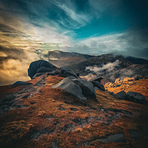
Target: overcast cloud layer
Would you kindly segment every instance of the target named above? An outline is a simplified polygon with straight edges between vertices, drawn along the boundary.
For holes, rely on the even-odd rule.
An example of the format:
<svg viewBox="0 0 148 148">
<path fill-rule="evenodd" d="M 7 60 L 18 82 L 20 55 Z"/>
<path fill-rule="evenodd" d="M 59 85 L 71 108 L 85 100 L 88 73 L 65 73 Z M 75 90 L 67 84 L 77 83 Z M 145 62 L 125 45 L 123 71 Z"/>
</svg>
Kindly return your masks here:
<svg viewBox="0 0 148 148">
<path fill-rule="evenodd" d="M 6 84 L 8 78 L 3 76 L 16 77 L 16 73 L 10 74 L 12 70 L 11 66 L 6 67 L 11 63 L 13 64 L 12 68 L 17 70 L 17 80 L 22 70 L 18 70 L 20 65 L 26 65 L 24 69 L 24 80 L 30 79 L 27 76 L 27 69 L 30 62 L 40 58 L 34 53 L 37 50 L 44 54 L 51 50 L 58 50 L 82 53 L 94 55 L 98 55 L 111 52 L 128 56 L 133 56 L 148 59 L 148 8 L 147 10 L 148 4 L 147 0 L 72 0 L 8 0 L 0 0 L 0 55 L 1 61 L 0 65 L 1 73 L 1 84 Z M 7 84 L 11 82 L 8 80 Z"/>
</svg>

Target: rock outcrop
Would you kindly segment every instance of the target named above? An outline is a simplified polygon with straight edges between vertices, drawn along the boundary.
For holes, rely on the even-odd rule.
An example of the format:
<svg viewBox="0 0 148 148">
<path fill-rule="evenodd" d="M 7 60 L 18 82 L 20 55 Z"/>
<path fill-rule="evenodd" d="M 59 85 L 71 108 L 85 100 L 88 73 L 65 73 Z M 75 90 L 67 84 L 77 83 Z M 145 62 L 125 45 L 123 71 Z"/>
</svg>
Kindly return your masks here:
<svg viewBox="0 0 148 148">
<path fill-rule="evenodd" d="M 57 87 L 66 91 L 69 93 L 70 93 L 77 97 L 82 102 L 86 103 L 87 101 L 86 97 L 94 101 L 98 101 L 96 99 L 96 93 L 92 83 L 83 79 L 79 78 L 80 77 L 69 70 L 65 69 L 60 69 L 46 61 L 42 60 L 40 60 L 31 63 L 29 68 L 28 70 L 28 74 L 31 78 L 31 79 L 41 75 L 44 73 L 46 73 L 48 77 L 48 75 L 57 75 L 60 77 L 66 77 L 62 81 L 57 84 L 53 86 L 53 88 L 57 88 Z M 100 79 L 94 80 L 94 84 L 95 82 L 97 85 L 95 86 L 102 90 L 105 90 L 103 86 L 99 82 L 101 81 L 102 78 L 98 78 Z M 100 81 L 98 82 L 96 81 Z"/>
<path fill-rule="evenodd" d="M 115 97 L 119 99 L 131 101 L 136 103 L 145 104 L 146 102 L 146 98 L 140 93 L 130 91 L 126 93 L 123 91 L 120 92 L 116 94 L 115 93 Z"/>
<path fill-rule="evenodd" d="M 131 77 L 127 77 L 123 79 L 123 83 L 124 82 L 134 81 L 135 80 L 134 77 L 130 78 Z"/>
<path fill-rule="evenodd" d="M 11 89 L 12 88 L 22 85 L 28 85 L 33 83 L 31 83 L 22 81 L 18 81 L 14 83 L 11 85 Z"/>
<path fill-rule="evenodd" d="M 84 80 L 80 78 L 78 79 L 73 79 L 73 82 L 79 86 L 82 90 L 82 94 L 87 98 L 90 98 L 91 100 L 98 101 L 96 99 L 96 95 L 95 90 L 91 82 Z"/>
<path fill-rule="evenodd" d="M 51 87 L 54 88 L 59 88 L 65 90 L 67 92 L 72 94 L 78 98 L 79 98 L 80 101 L 84 103 L 88 102 L 87 101 L 87 99 L 83 96 L 82 91 L 83 90 L 79 87 L 80 86 L 76 84 L 71 80 L 73 79 L 68 77 L 64 79 L 57 84 Z"/>
<path fill-rule="evenodd" d="M 126 99 L 127 96 L 125 91 L 120 91 L 122 92 L 117 93 L 115 96 L 120 99 L 124 99 L 122 100 Z"/>
<path fill-rule="evenodd" d="M 30 64 L 28 71 L 28 76 L 32 79 L 35 74 L 40 73 L 46 72 L 50 72 L 54 70 L 59 69 L 57 67 L 48 62 L 44 60 L 37 60 L 39 61 L 35 61 Z"/>
<path fill-rule="evenodd" d="M 100 90 L 105 91 L 105 89 L 103 85 L 96 81 L 91 81 L 91 83 L 92 83 L 94 87 L 98 88 Z"/>
<path fill-rule="evenodd" d="M 62 77 L 67 77 L 72 76 L 76 78 L 78 78 L 78 76 L 70 71 L 65 69 L 61 69 L 59 72 L 59 76 Z"/>
<path fill-rule="evenodd" d="M 136 103 L 145 104 L 146 102 L 146 98 L 140 93 L 130 91 L 128 92 L 127 93 L 127 100 L 132 101 Z"/>
<path fill-rule="evenodd" d="M 104 78 L 102 77 L 98 77 L 94 79 L 91 81 L 96 81 L 100 83 L 102 82 L 100 81 Z"/>
<path fill-rule="evenodd" d="M 125 137 L 124 134 L 120 134 L 122 133 L 118 134 L 111 135 L 106 138 L 102 139 L 98 139 L 99 141 L 103 143 L 110 142 L 110 143 L 115 142 L 124 142 L 125 141 Z"/>
<path fill-rule="evenodd" d="M 101 83 L 101 79 L 102 81 L 103 77 L 98 77 L 90 81 L 93 85 L 95 88 L 96 89 L 100 90 L 105 91 L 105 89 L 103 85 Z"/>
<path fill-rule="evenodd" d="M 96 99 L 96 95 L 95 90 L 91 82 L 89 82 L 80 78 L 78 78 L 78 79 L 72 76 L 68 77 L 64 79 L 60 82 L 57 84 L 51 87 L 54 88 L 59 88 L 64 90 L 74 95 L 78 98 L 81 100 L 79 101 L 86 103 L 87 101 L 86 97 L 87 98 L 90 99 L 94 101 L 98 101 Z"/>
</svg>

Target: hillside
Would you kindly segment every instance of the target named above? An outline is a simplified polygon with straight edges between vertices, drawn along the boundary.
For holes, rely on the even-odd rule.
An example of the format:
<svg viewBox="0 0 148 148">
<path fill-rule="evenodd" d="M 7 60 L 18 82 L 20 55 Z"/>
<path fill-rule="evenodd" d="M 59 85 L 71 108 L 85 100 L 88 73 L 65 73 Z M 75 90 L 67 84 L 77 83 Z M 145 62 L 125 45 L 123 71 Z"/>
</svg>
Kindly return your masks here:
<svg viewBox="0 0 148 148">
<path fill-rule="evenodd" d="M 121 55 L 107 54 L 100 55 L 98 56 L 94 56 L 76 53 L 70 52 L 66 52 L 55 50 L 57 51 L 49 51 L 48 54 L 45 54 L 44 57 L 46 59 L 51 63 L 59 67 L 65 68 L 70 70 L 75 73 L 79 73 L 81 77 L 85 78 L 89 80 L 99 76 L 103 76 L 104 78 L 105 79 L 101 82 L 104 84 L 109 81 L 112 82 L 117 78 L 133 77 L 139 75 L 145 78 L 148 78 L 148 60 L 132 57 L 131 56 L 125 57 Z"/>
<path fill-rule="evenodd" d="M 127 67 L 132 64 L 132 63 L 125 59 L 124 57 L 120 56 L 116 56 L 112 54 L 106 54 L 102 55 L 90 58 L 87 60 L 86 60 L 83 62 L 69 66 L 68 68 L 74 71 L 75 72 L 79 72 L 83 74 L 88 72 L 86 72 L 86 67 L 89 66 L 93 66 L 97 65 L 98 66 L 102 66 L 102 64 L 112 63 L 116 61 L 117 60 L 118 60 L 122 63 L 120 63 L 121 68 L 123 68 Z"/>
<path fill-rule="evenodd" d="M 141 58 L 137 58 L 129 56 L 130 57 L 126 57 L 127 60 L 134 64 L 148 64 L 148 60 L 143 59 Z"/>
<path fill-rule="evenodd" d="M 1 104 L 0 108 L 1 113 L 0 120 L 1 121 L 0 128 L 0 147 L 22 147 L 29 147 L 42 148 L 49 147 L 53 148 L 68 147 L 99 147 L 101 148 L 108 147 L 112 148 L 117 147 L 124 147 L 129 148 L 134 147 L 141 148 L 148 147 L 147 139 L 148 141 L 148 104 L 143 105 L 124 100 L 117 99 L 105 91 L 96 90 L 96 95 L 97 103 L 90 100 L 85 104 L 79 102 L 76 97 L 58 88 L 52 88 L 53 85 L 61 81 L 64 77 L 54 76 L 48 76 L 44 74 L 29 81 L 30 85 L 21 85 L 13 88 L 10 86 L 0 86 L 1 100 Z M 147 88 L 148 84 L 148 79 L 136 80 L 137 85 L 130 85 L 128 89 L 132 89 L 145 95 L 147 102 L 148 100 L 148 92 Z M 117 92 L 115 87 L 112 91 Z M 133 88 L 133 87 L 137 88 L 140 86 L 139 90 Z"/>
<path fill-rule="evenodd" d="M 55 50 L 53 51 L 49 51 L 47 55 L 46 53 L 44 56 L 44 60 L 45 58 L 48 59 L 49 62 L 57 66 L 58 67 L 64 67 L 74 64 L 79 63 L 91 57 L 94 57 L 90 55 L 81 54 L 72 52 L 66 52 Z"/>
<path fill-rule="evenodd" d="M 118 55 L 109 54 L 105 54 L 103 55 L 92 57 L 82 62 L 68 66 L 66 68 L 71 70 L 76 73 L 78 73 L 82 76 L 84 76 L 83 78 L 89 79 L 93 78 L 92 79 L 98 76 L 103 76 L 104 78 L 104 80 L 111 81 L 113 82 L 117 77 L 123 78 L 128 76 L 131 77 L 138 75 L 140 75 L 145 78 L 148 78 L 148 64 L 143 64 L 140 62 L 142 61 L 137 58 L 134 58 L 134 60 L 138 59 L 137 60 L 136 62 L 133 62 L 133 58 L 126 58 L 122 56 Z M 145 62 L 146 63 L 147 61 L 148 60 L 144 60 Z M 136 63 L 138 64 L 133 64 Z"/>
</svg>

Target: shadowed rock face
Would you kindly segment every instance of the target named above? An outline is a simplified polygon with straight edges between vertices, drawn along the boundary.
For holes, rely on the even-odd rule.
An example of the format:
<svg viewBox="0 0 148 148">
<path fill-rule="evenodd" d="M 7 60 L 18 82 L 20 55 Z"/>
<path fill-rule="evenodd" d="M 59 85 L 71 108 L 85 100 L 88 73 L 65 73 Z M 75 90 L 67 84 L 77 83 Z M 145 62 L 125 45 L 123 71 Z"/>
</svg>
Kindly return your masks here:
<svg viewBox="0 0 148 148">
<path fill-rule="evenodd" d="M 146 102 L 146 98 L 140 93 L 130 91 L 126 93 L 125 91 L 120 91 L 122 92 L 119 92 L 116 94 L 114 96 L 119 99 L 131 101 L 136 103 L 145 104 Z"/>
<path fill-rule="evenodd" d="M 28 71 L 28 75 L 32 78 L 34 78 L 39 75 L 39 76 L 44 72 L 48 74 L 46 75 L 57 75 L 61 77 L 67 77 L 59 83 L 53 86 L 53 88 L 57 88 L 57 87 L 62 89 L 74 95 L 80 99 L 80 101 L 85 103 L 87 102 L 86 98 L 89 98 L 95 101 L 96 101 L 96 95 L 95 90 L 91 82 L 89 82 L 80 78 L 75 74 L 70 71 L 65 69 L 57 70 L 58 68 L 48 62 L 43 60 L 39 60 L 31 63 L 29 68 Z"/>
<path fill-rule="evenodd" d="M 56 69 L 57 69 L 57 67 L 46 61 L 42 60 L 37 60 L 39 61 L 35 61 L 30 64 L 28 71 L 28 75 L 32 80 L 33 76 L 37 73 L 44 72 L 50 72 Z"/>
<path fill-rule="evenodd" d="M 138 103 L 145 104 L 146 102 L 146 98 L 140 93 L 130 91 L 128 92 L 127 93 L 127 100 L 132 101 L 136 103 Z"/>
<path fill-rule="evenodd" d="M 81 102 L 82 102 L 86 103 L 87 101 L 85 97 L 83 96 L 81 88 L 70 79 L 72 78 L 68 78 L 68 77 L 62 80 L 62 81 L 57 84 L 51 87 L 53 88 L 57 88 L 57 87 L 66 91 L 69 93 L 70 93 L 79 98 Z"/>
<path fill-rule="evenodd" d="M 96 95 L 95 90 L 91 82 L 84 80 L 80 78 L 78 79 L 73 79 L 73 82 L 79 86 L 80 86 L 80 87 L 82 90 L 83 95 L 87 98 L 91 98 L 89 99 L 96 101 Z"/>
<path fill-rule="evenodd" d="M 28 85 L 33 83 L 30 83 L 22 81 L 18 81 L 11 85 L 12 88 L 15 87 L 22 85 Z"/>
<path fill-rule="evenodd" d="M 105 91 L 105 89 L 103 85 L 96 81 L 91 81 L 91 83 L 92 83 L 94 87 L 96 87 L 100 90 Z"/>
<path fill-rule="evenodd" d="M 72 76 L 78 78 L 78 76 L 70 71 L 65 69 L 61 69 L 59 73 L 59 76 L 62 77 L 67 77 Z"/>
<path fill-rule="evenodd" d="M 115 96 L 120 99 L 126 99 L 126 95 L 125 91 L 120 91 L 122 92 L 117 93 Z"/>
<path fill-rule="evenodd" d="M 90 99 L 94 101 L 98 101 L 96 99 L 96 93 L 94 88 L 91 82 L 84 80 L 80 78 L 76 78 L 73 76 L 69 76 L 71 77 L 68 77 L 64 79 L 60 82 L 52 87 L 53 88 L 57 88 L 57 87 L 66 91 L 74 95 L 80 99 L 80 101 L 86 103 L 87 101 L 86 97 L 87 98 Z"/>
<path fill-rule="evenodd" d="M 116 135 L 111 135 L 106 138 L 102 139 L 98 139 L 99 141 L 103 143 L 109 142 L 113 143 L 111 142 L 124 142 L 125 140 L 124 134 L 114 134 Z"/>
</svg>

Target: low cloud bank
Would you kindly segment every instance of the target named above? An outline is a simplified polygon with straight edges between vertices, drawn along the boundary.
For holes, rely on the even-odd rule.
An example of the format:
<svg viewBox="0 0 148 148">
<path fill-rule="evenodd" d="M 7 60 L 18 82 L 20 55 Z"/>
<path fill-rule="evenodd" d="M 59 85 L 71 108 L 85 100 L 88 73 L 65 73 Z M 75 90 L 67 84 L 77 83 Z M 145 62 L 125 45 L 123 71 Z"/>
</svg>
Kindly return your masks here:
<svg viewBox="0 0 148 148">
<path fill-rule="evenodd" d="M 110 81 L 114 82 L 116 78 L 119 78 L 124 79 L 126 77 L 131 77 L 135 76 L 135 74 L 134 70 L 132 70 L 128 68 L 120 69 L 120 62 L 121 61 L 117 60 L 115 62 L 104 64 L 101 66 L 100 67 L 95 65 L 96 66 L 88 66 L 86 67 L 86 71 L 90 72 L 86 75 L 81 77 L 83 78 L 89 80 L 87 81 L 94 79 L 99 76 L 103 76 L 106 79 Z"/>
<path fill-rule="evenodd" d="M 102 67 L 94 66 L 90 66 L 86 67 L 86 70 L 90 70 L 91 72 L 95 72 L 96 74 L 100 72 L 105 70 L 109 72 L 113 71 L 115 68 L 119 66 L 120 62 L 119 60 L 114 61 L 116 62 L 104 64 L 103 63 Z"/>
<path fill-rule="evenodd" d="M 39 59 L 37 55 L 36 54 L 31 52 L 32 51 L 27 51 L 25 50 L 12 48 L 0 47 L 0 51 L 2 54 L 0 56 L 0 85 L 4 85 L 11 84 L 19 80 L 20 81 L 25 81 L 29 80 L 27 69 L 28 69 L 29 65 L 32 61 L 37 60 Z"/>
</svg>

